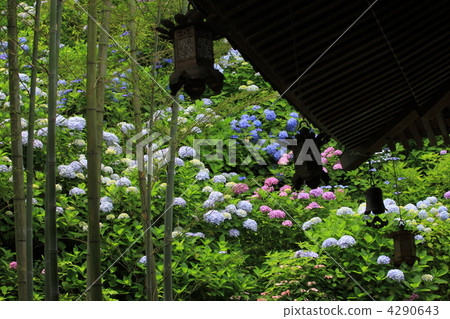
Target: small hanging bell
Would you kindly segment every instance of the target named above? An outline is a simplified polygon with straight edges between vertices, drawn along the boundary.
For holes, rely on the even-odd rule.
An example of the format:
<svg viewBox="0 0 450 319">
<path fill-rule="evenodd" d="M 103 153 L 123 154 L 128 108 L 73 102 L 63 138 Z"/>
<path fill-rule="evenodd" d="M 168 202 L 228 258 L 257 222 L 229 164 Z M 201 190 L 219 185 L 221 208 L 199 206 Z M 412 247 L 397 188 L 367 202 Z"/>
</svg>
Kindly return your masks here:
<svg viewBox="0 0 450 319">
<path fill-rule="evenodd" d="M 373 214 L 378 215 L 384 213 L 386 209 L 384 205 L 382 191 L 380 188 L 373 186 L 366 190 L 365 194 L 366 200 L 366 210 L 363 214 L 367 215 Z M 388 223 L 387 221 L 383 221 L 379 216 L 375 216 L 371 222 L 367 221 L 366 224 L 371 227 L 376 228 L 381 228 L 387 225 Z"/>
</svg>

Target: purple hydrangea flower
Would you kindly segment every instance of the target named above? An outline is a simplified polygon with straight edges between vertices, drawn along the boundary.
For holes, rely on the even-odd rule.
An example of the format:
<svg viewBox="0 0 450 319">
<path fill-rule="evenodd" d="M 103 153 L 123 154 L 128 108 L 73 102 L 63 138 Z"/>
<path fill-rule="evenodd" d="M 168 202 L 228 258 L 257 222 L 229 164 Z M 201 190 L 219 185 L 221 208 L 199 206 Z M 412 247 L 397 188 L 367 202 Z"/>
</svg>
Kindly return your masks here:
<svg viewBox="0 0 450 319">
<path fill-rule="evenodd" d="M 87 193 L 82 189 L 77 187 L 76 187 L 72 188 L 69 192 L 69 195 L 82 195 Z"/>
<path fill-rule="evenodd" d="M 186 206 L 186 202 L 183 198 L 179 197 L 175 197 L 177 198 L 174 198 L 173 204 L 174 206 L 178 206 L 185 207 Z"/>
<path fill-rule="evenodd" d="M 247 212 L 248 213 L 250 213 L 252 210 L 252 204 L 248 201 L 239 201 L 236 208 L 241 209 Z"/>
</svg>

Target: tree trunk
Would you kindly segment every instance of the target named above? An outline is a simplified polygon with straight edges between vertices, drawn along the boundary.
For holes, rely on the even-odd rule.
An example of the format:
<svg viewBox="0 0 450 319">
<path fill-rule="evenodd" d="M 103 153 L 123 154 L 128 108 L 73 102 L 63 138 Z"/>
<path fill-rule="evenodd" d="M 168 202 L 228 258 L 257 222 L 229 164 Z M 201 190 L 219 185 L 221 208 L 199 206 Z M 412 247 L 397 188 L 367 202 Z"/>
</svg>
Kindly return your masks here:
<svg viewBox="0 0 450 319">
<path fill-rule="evenodd" d="M 96 86 L 96 63 L 97 27 L 96 23 L 97 9 L 95 0 L 89 0 L 88 7 L 89 16 L 88 21 L 87 63 L 87 86 L 86 90 L 87 102 L 86 112 L 87 122 L 87 149 L 88 171 L 87 181 L 88 191 L 88 230 L 87 275 L 87 299 L 92 301 L 97 300 L 102 300 L 101 269 L 100 234 L 100 229 L 99 225 L 100 221 L 99 198 L 100 188 L 99 189 L 100 169 L 100 159 L 97 147 L 97 128 L 98 124 L 97 119 Z"/>
<path fill-rule="evenodd" d="M 27 182 L 26 233 L 27 257 L 27 263 L 26 267 L 27 271 L 27 300 L 29 301 L 33 300 L 33 200 L 33 182 L 34 178 L 33 173 L 34 169 L 33 156 L 34 132 L 35 112 L 36 83 L 37 73 L 38 42 L 39 38 L 41 0 L 37 0 L 35 7 L 36 11 L 35 16 L 33 44 L 32 60 L 31 85 L 29 96 L 29 109 L 28 132 L 27 161 Z"/>
<path fill-rule="evenodd" d="M 24 180 L 22 139 L 21 136 L 21 115 L 19 89 L 18 39 L 17 20 L 17 2 L 14 0 L 8 0 L 7 5 L 8 37 L 9 87 L 10 116 L 11 124 L 11 148 L 13 172 L 13 184 L 14 198 L 13 198 L 15 218 L 15 238 L 18 280 L 18 292 L 19 300 L 27 300 L 27 257 L 26 253 L 27 249 L 26 244 L 26 214 L 25 203 Z"/>
</svg>

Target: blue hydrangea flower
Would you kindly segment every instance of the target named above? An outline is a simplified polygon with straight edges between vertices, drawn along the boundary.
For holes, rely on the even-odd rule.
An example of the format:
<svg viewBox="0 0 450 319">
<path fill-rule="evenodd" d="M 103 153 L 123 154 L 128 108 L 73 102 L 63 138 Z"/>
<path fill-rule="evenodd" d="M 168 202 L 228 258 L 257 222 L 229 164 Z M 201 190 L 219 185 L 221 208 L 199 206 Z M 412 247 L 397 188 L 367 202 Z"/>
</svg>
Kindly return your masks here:
<svg viewBox="0 0 450 319">
<path fill-rule="evenodd" d="M 336 215 L 340 216 L 343 215 L 353 215 L 355 214 L 353 210 L 351 208 L 347 207 L 343 207 L 339 208 L 336 212 Z"/>
<path fill-rule="evenodd" d="M 299 117 L 297 113 L 295 112 L 293 112 L 289 114 L 290 117 L 297 118 Z"/>
<path fill-rule="evenodd" d="M 390 205 L 396 205 L 395 201 L 392 199 L 388 198 L 384 200 L 384 204 L 386 207 Z"/>
<path fill-rule="evenodd" d="M 404 274 L 401 270 L 397 269 L 393 269 L 388 271 L 387 277 L 395 281 L 401 282 L 400 281 L 404 280 Z"/>
<path fill-rule="evenodd" d="M 390 262 L 390 258 L 388 256 L 382 255 L 380 256 L 379 256 L 377 260 L 377 264 L 389 264 Z"/>
<path fill-rule="evenodd" d="M 326 248 L 334 246 L 338 245 L 337 244 L 337 240 L 334 238 L 327 238 L 327 239 L 323 241 L 322 246 L 322 248 Z"/>
<path fill-rule="evenodd" d="M 82 195 L 87 193 L 82 189 L 77 187 L 76 187 L 72 188 L 69 192 L 69 195 Z"/>
<path fill-rule="evenodd" d="M 74 161 L 69 164 L 69 166 L 76 172 L 83 172 L 84 168 L 84 167 L 82 163 L 78 161 Z"/>
<path fill-rule="evenodd" d="M 264 112 L 266 120 L 271 121 L 275 120 L 276 118 L 276 113 L 273 111 L 268 109 L 267 108 Z"/>
<path fill-rule="evenodd" d="M 111 212 L 113 209 L 113 204 L 107 201 L 105 201 L 100 203 L 100 211 L 107 213 L 107 212 Z"/>
<path fill-rule="evenodd" d="M 204 208 L 208 208 L 206 209 L 212 208 L 214 207 L 216 202 L 210 199 L 208 199 L 203 203 L 202 207 Z"/>
<path fill-rule="evenodd" d="M 247 121 L 249 120 L 244 119 L 242 120 L 240 120 L 239 123 L 239 127 L 243 129 L 246 129 L 250 127 L 252 125 Z"/>
<path fill-rule="evenodd" d="M 75 117 L 70 117 L 67 121 L 67 127 L 72 130 L 76 130 L 81 131 L 85 128 L 86 124 L 86 120 L 84 118 L 77 116 L 73 116 Z"/>
<path fill-rule="evenodd" d="M 230 204 L 225 207 L 225 211 L 229 213 L 235 213 L 237 210 L 236 206 L 234 204 Z"/>
<path fill-rule="evenodd" d="M 222 202 L 224 200 L 224 196 L 223 193 L 216 191 L 212 191 L 210 194 L 208 199 L 213 201 L 214 202 Z"/>
<path fill-rule="evenodd" d="M 76 178 L 76 173 L 70 165 L 60 165 L 59 164 L 58 169 L 59 176 L 66 178 L 72 178 L 70 179 Z"/>
<path fill-rule="evenodd" d="M 104 130 L 103 135 L 103 140 L 105 140 L 107 145 L 110 145 L 119 144 L 119 138 L 114 134 L 109 132 L 105 132 Z"/>
<path fill-rule="evenodd" d="M 236 215 L 242 218 L 248 217 L 246 216 L 248 215 L 246 211 L 242 209 L 237 209 L 235 212 Z"/>
<path fill-rule="evenodd" d="M 186 206 L 186 202 L 183 198 L 179 197 L 175 197 L 177 198 L 174 198 L 173 204 L 174 206 L 178 206 L 185 207 Z"/>
<path fill-rule="evenodd" d="M 287 123 L 286 126 L 286 130 L 289 131 L 295 131 L 298 124 L 298 120 L 295 118 L 290 118 Z"/>
<path fill-rule="evenodd" d="M 250 213 L 252 210 L 252 204 L 248 201 L 239 201 L 236 208 L 241 209 L 247 212 L 248 213 Z"/>
<path fill-rule="evenodd" d="M 0 164 L 0 173 L 6 173 L 11 171 L 11 167 L 7 166 L 2 164 L 1 166 Z"/>
<path fill-rule="evenodd" d="M 356 243 L 355 239 L 351 236 L 347 235 L 343 235 L 338 241 L 337 244 L 340 248 L 347 248 L 354 245 Z"/>
<path fill-rule="evenodd" d="M 177 157 L 175 157 L 175 165 L 180 167 L 183 166 L 184 166 L 184 162 L 181 158 Z"/>
<path fill-rule="evenodd" d="M 300 250 L 296 252 L 294 256 L 296 258 L 318 258 L 319 256 L 316 252 L 312 251 L 306 251 Z"/>
<path fill-rule="evenodd" d="M 386 207 L 386 211 L 387 209 L 388 213 L 399 213 L 400 211 L 399 207 L 397 205 L 393 204 L 394 205 L 387 205 Z"/>
<path fill-rule="evenodd" d="M 418 227 L 416 227 L 418 231 L 424 231 L 425 227 L 424 225 L 420 224 L 418 225 L 416 226 Z"/>
<path fill-rule="evenodd" d="M 254 220 L 249 218 L 243 222 L 243 227 L 247 229 L 249 229 L 255 232 L 257 231 L 257 226 L 258 228 L 257 222 Z"/>
<path fill-rule="evenodd" d="M 123 186 L 127 186 L 125 187 L 131 186 L 131 181 L 126 177 L 122 177 L 118 179 L 115 185 L 120 187 Z"/>
<path fill-rule="evenodd" d="M 408 211 L 412 210 L 416 211 L 418 210 L 416 206 L 413 204 L 409 203 L 403 207 L 406 211 Z"/>
<path fill-rule="evenodd" d="M 277 161 L 279 160 L 284 153 L 284 151 L 280 150 L 276 151 L 273 155 L 274 159 Z"/>
<path fill-rule="evenodd" d="M 144 256 L 140 258 L 139 263 L 143 264 L 147 264 L 147 258 L 148 257 Z"/>
<path fill-rule="evenodd" d="M 204 220 L 208 223 L 212 224 L 219 225 L 223 222 L 224 222 L 225 218 L 224 218 L 223 214 L 216 210 L 211 210 L 209 211 L 203 215 Z"/>
<path fill-rule="evenodd" d="M 217 175 L 213 177 L 213 183 L 226 183 L 226 181 L 227 181 L 225 176 L 221 175 Z"/>
<path fill-rule="evenodd" d="M 229 232 L 230 237 L 239 237 L 240 233 L 239 230 L 235 229 L 231 229 Z"/>
<path fill-rule="evenodd" d="M 280 145 L 277 143 L 273 143 L 275 144 L 270 144 L 266 147 L 266 151 L 269 155 L 273 155 L 276 151 L 277 153 L 277 147 Z"/>
<path fill-rule="evenodd" d="M 443 211 L 439 213 L 439 219 L 443 221 L 447 220 L 449 217 L 449 213 L 447 211 Z"/>
<path fill-rule="evenodd" d="M 437 203 L 438 201 L 437 197 L 433 196 L 429 196 L 431 197 L 427 197 L 426 199 L 429 203 L 433 205 Z"/>
<path fill-rule="evenodd" d="M 127 122 L 122 122 L 118 124 L 122 125 L 121 126 L 121 130 L 124 134 L 128 134 L 130 131 L 134 131 L 135 130 L 135 126 L 133 124 L 125 123 Z"/>
<path fill-rule="evenodd" d="M 260 128 L 262 125 L 261 121 L 259 120 L 257 120 L 253 122 L 253 124 L 256 128 Z"/>
<path fill-rule="evenodd" d="M 213 103 L 210 99 L 206 98 L 203 98 L 202 101 L 203 101 L 203 105 L 208 106 L 213 104 Z"/>
<path fill-rule="evenodd" d="M 63 208 L 58 206 L 57 208 L 56 206 L 56 212 L 60 214 L 63 214 L 64 213 L 64 209 Z"/>
<path fill-rule="evenodd" d="M 424 237 L 421 235 L 416 235 L 414 238 L 415 240 L 420 241 L 424 241 Z"/>
<path fill-rule="evenodd" d="M 196 176 L 196 179 L 199 180 L 206 180 L 210 178 L 209 175 L 209 170 L 207 169 L 201 169 Z"/>
<path fill-rule="evenodd" d="M 424 219 L 428 218 L 428 214 L 427 211 L 423 210 L 420 210 L 418 214 L 418 216 L 420 219 Z"/>
<path fill-rule="evenodd" d="M 261 106 L 257 105 L 253 105 L 252 108 L 252 110 L 256 111 L 257 110 L 261 108 Z"/>
<path fill-rule="evenodd" d="M 432 204 L 427 200 L 423 200 L 425 201 L 419 201 L 416 206 L 419 208 L 427 208 Z"/>
<path fill-rule="evenodd" d="M 196 151 L 191 147 L 187 146 L 183 146 L 179 149 L 178 153 L 181 158 L 189 157 L 192 156 L 196 156 Z"/>
<path fill-rule="evenodd" d="M 444 206 L 440 206 L 437 210 L 438 213 L 445 212 L 443 211 L 448 211 L 447 207 Z"/>
<path fill-rule="evenodd" d="M 280 133 L 279 131 L 278 138 L 281 139 L 287 139 L 289 136 L 287 132 L 285 131 L 281 131 Z"/>
<path fill-rule="evenodd" d="M 190 237 L 196 237 L 205 238 L 205 237 L 204 233 L 200 232 L 192 233 L 194 232 L 187 232 L 186 231 L 185 236 Z"/>
<path fill-rule="evenodd" d="M 255 142 L 259 140 L 259 136 L 257 131 L 255 130 L 251 130 L 249 133 L 251 137 L 251 141 Z"/>
</svg>

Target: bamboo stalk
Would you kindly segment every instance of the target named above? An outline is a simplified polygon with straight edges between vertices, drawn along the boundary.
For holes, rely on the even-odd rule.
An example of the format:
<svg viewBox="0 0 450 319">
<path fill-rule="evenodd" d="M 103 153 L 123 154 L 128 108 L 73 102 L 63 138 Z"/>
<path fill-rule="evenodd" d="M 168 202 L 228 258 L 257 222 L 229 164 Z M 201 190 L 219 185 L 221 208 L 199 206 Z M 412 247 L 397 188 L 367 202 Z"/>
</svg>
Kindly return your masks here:
<svg viewBox="0 0 450 319">
<path fill-rule="evenodd" d="M 97 11 L 96 0 L 89 0 L 88 7 L 89 16 L 88 21 L 87 60 L 87 86 L 86 90 L 87 104 L 86 108 L 87 126 L 87 149 L 88 171 L 87 181 L 88 191 L 88 230 L 87 275 L 87 296 L 88 300 L 102 300 L 101 269 L 100 234 L 100 222 L 99 195 L 100 191 L 98 182 L 100 177 L 100 159 L 97 147 L 97 125 L 98 127 L 97 118 L 96 86 L 96 66 L 97 24 L 96 26 Z"/>
<path fill-rule="evenodd" d="M 17 18 L 17 2 L 14 0 L 8 0 L 7 4 L 8 38 L 9 87 L 10 116 L 11 124 L 11 149 L 13 173 L 13 186 L 14 196 L 13 200 L 15 217 L 15 238 L 18 280 L 18 294 L 19 300 L 27 300 L 27 276 L 26 269 L 27 265 L 26 228 L 26 218 L 25 199 L 24 182 L 23 159 L 23 154 L 21 133 L 22 129 L 21 124 L 21 115 L 19 89 L 18 39 Z"/>
<path fill-rule="evenodd" d="M 153 176 L 153 148 L 149 146 L 148 151 L 147 187 L 147 218 L 148 224 L 147 228 L 149 228 L 146 233 L 145 242 L 147 261 L 146 274 L 147 298 L 149 301 L 154 300 L 158 300 L 158 294 L 156 276 L 156 263 L 154 257 L 153 237 L 150 226 L 152 225 L 152 200 Z M 150 110 L 149 131 L 150 136 L 153 132 L 154 126 L 153 120 L 155 101 L 155 87 L 153 84 L 151 92 Z M 153 73 L 154 80 L 157 75 L 156 68 L 159 36 L 157 32 L 155 32 L 155 45 L 154 50 Z M 161 4 L 158 0 L 158 8 L 156 20 L 156 26 L 159 28 L 161 16 Z"/>
<path fill-rule="evenodd" d="M 58 42 L 58 37 L 59 27 L 57 23 L 58 17 L 58 9 L 57 0 L 50 0 L 50 20 L 49 43 L 49 61 L 48 116 L 47 154 L 46 173 L 46 205 L 45 214 L 45 296 L 46 300 L 54 301 L 59 299 L 58 276 L 57 253 L 57 238 L 56 215 L 56 112 L 57 90 L 58 56 L 59 51 Z"/>
<path fill-rule="evenodd" d="M 141 213 L 144 219 L 145 239 L 146 254 L 147 258 L 146 271 L 146 282 L 147 300 L 157 300 L 156 271 L 156 267 L 153 255 L 153 240 L 150 227 L 151 223 L 151 216 L 150 197 L 147 193 L 147 176 L 144 171 L 139 171 L 138 174 L 141 204 Z M 135 126 L 135 133 L 138 134 L 142 129 L 141 102 L 138 70 L 137 57 L 136 28 L 136 23 L 134 18 L 137 14 L 135 0 L 129 0 L 129 7 L 130 13 L 129 26 L 130 54 L 132 58 L 131 71 L 131 79 L 133 91 L 133 96 L 132 103 L 134 112 Z M 144 152 L 139 152 L 139 157 L 136 161 L 143 163 L 144 161 Z"/>
<path fill-rule="evenodd" d="M 175 159 L 177 143 L 177 125 L 178 121 L 179 105 L 175 98 L 172 106 L 172 110 L 170 128 L 170 141 L 169 152 L 170 156 L 167 171 L 167 182 L 165 202 L 164 229 L 164 301 L 173 301 L 172 276 L 172 241 L 173 219 L 173 204 L 174 186 L 175 164 Z"/>
<path fill-rule="evenodd" d="M 98 69 L 97 85 L 96 89 L 97 107 L 97 147 L 100 158 L 100 164 L 101 162 L 101 158 L 103 134 L 103 123 L 105 108 L 104 110 L 105 92 L 105 86 L 107 70 L 107 65 L 108 45 L 110 26 L 111 8 L 112 4 L 111 0 L 103 0 L 103 4 L 101 18 L 101 22 L 102 30 L 99 35 Z M 97 182 L 101 185 L 101 179 Z"/>
<path fill-rule="evenodd" d="M 35 8 L 35 17 L 33 43 L 31 79 L 29 101 L 28 137 L 27 156 L 27 185 L 26 222 L 26 229 L 27 261 L 26 269 L 27 273 L 27 300 L 29 301 L 33 300 L 33 200 L 33 182 L 34 178 L 33 173 L 34 169 L 33 156 L 35 109 L 36 88 L 37 68 L 38 46 L 40 22 L 40 18 L 41 0 L 37 0 Z"/>
</svg>

